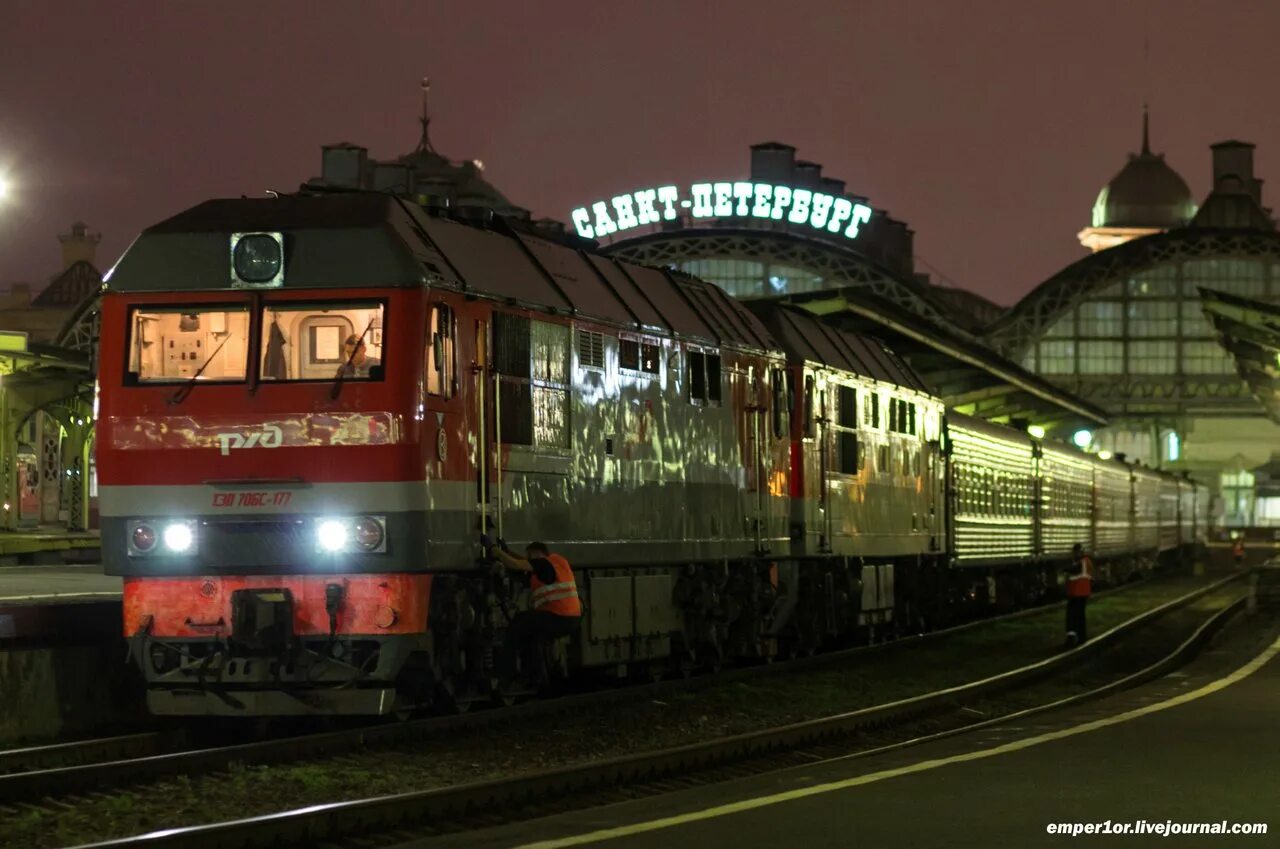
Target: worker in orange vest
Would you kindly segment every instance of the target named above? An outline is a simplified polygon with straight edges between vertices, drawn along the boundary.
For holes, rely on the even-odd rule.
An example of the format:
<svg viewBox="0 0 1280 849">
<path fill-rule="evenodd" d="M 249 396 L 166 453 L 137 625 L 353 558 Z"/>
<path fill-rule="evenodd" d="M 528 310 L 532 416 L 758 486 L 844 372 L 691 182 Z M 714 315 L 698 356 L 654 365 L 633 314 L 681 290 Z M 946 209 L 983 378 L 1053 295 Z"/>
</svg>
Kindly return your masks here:
<svg viewBox="0 0 1280 849">
<path fill-rule="evenodd" d="M 1066 617 L 1066 642 L 1068 646 L 1080 645 L 1087 640 L 1086 619 L 1086 606 L 1092 590 L 1093 563 L 1090 557 L 1085 553 L 1082 545 L 1078 543 L 1073 546 L 1071 565 L 1065 570 L 1067 574 L 1066 589 L 1067 598 Z"/>
<path fill-rule="evenodd" d="M 582 608 L 573 571 L 566 558 L 550 551 L 546 543 L 532 542 L 525 547 L 525 558 L 515 557 L 500 539 L 497 545 L 486 535 L 482 535 L 481 540 L 487 556 L 513 571 L 529 573 L 532 592 L 531 609 L 519 612 L 513 617 L 504 634 L 504 648 L 498 664 L 500 686 L 506 686 L 516 678 L 517 662 L 523 647 L 536 646 L 539 639 L 553 639 L 578 633 L 580 628 Z"/>
<path fill-rule="evenodd" d="M 1232 548 L 1232 553 L 1235 563 L 1238 567 L 1242 566 L 1245 556 L 1245 543 L 1242 535 L 1236 538 Z"/>
</svg>

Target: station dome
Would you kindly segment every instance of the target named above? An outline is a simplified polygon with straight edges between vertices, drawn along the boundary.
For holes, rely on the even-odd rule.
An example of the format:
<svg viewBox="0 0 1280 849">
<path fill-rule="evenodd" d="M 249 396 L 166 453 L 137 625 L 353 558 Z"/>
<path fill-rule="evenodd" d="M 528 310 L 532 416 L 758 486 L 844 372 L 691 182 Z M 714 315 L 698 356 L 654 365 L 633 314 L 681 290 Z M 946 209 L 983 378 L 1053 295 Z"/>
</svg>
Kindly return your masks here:
<svg viewBox="0 0 1280 849">
<path fill-rule="evenodd" d="M 1142 150 L 1137 154 L 1130 154 L 1128 162 L 1114 178 L 1100 191 L 1093 207 L 1091 226 L 1095 228 L 1146 228 L 1163 230 L 1187 225 L 1197 210 L 1189 188 L 1181 176 L 1165 162 L 1163 154 L 1152 154 L 1149 145 L 1147 117 L 1144 113 Z"/>
</svg>

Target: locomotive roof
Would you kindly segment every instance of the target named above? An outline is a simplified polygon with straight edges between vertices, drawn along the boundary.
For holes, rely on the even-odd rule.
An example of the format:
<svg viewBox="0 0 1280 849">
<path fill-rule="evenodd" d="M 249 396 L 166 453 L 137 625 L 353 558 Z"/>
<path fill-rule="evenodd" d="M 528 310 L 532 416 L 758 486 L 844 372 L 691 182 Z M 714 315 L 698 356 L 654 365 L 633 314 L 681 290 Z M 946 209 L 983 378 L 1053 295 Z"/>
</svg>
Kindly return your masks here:
<svg viewBox="0 0 1280 849">
<path fill-rule="evenodd" d="M 760 317 L 789 358 L 818 363 L 926 393 L 932 394 L 923 381 L 910 366 L 880 340 L 839 329 L 804 311 L 770 302 L 759 302 L 751 305 L 751 309 Z"/>
<path fill-rule="evenodd" d="M 107 276 L 107 288 L 118 291 L 203 291 L 231 289 L 230 238 L 233 233 L 265 231 L 285 234 L 284 288 L 336 288 L 441 286 L 497 299 L 513 305 L 593 319 L 624 328 L 688 337 L 739 348 L 774 350 L 778 346 L 757 318 L 718 288 L 697 279 L 612 258 L 513 229 L 500 218 L 485 226 L 450 220 L 387 194 L 364 192 L 209 200 L 149 228 L 138 237 Z"/>
</svg>

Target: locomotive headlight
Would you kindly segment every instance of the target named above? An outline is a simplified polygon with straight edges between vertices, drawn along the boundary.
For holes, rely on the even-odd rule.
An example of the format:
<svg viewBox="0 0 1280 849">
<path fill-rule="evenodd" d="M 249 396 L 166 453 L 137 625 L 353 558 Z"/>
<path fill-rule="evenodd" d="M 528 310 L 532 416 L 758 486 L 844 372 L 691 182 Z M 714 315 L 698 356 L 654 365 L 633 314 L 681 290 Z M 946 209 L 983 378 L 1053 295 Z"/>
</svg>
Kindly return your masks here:
<svg viewBox="0 0 1280 849">
<path fill-rule="evenodd" d="M 337 519 L 323 519 L 316 525 L 316 537 L 319 548 L 324 552 L 333 553 L 341 552 L 347 545 L 349 534 L 347 523 Z"/>
<path fill-rule="evenodd" d="M 314 528 L 317 551 L 328 554 L 335 554 L 345 552 L 368 553 L 382 553 L 386 551 L 386 522 L 384 516 L 360 516 L 356 517 L 326 517 L 317 519 Z"/>
<path fill-rule="evenodd" d="M 378 518 L 369 516 L 362 516 L 355 521 L 353 527 L 355 541 L 358 547 L 366 551 L 375 551 L 381 547 L 385 539 L 385 529 L 382 522 Z"/>
<path fill-rule="evenodd" d="M 163 546 L 168 553 L 181 554 L 189 552 L 193 547 L 195 540 L 194 530 L 189 522 L 174 522 L 165 526 L 162 534 Z"/>
<path fill-rule="evenodd" d="M 146 554 L 151 552 L 157 543 L 158 537 L 153 527 L 144 523 L 133 523 L 130 529 L 128 537 L 128 543 L 131 554 Z"/>
<path fill-rule="evenodd" d="M 283 238 L 281 233 L 236 233 L 231 236 L 232 285 L 259 287 L 280 286 L 283 282 Z"/>
</svg>

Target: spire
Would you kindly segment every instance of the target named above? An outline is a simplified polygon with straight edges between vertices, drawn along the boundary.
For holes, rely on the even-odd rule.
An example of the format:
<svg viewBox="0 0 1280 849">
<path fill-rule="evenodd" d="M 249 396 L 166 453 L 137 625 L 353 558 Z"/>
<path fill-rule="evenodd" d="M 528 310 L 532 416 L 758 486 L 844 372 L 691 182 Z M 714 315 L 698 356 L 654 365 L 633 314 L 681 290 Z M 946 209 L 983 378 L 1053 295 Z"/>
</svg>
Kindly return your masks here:
<svg viewBox="0 0 1280 849">
<path fill-rule="evenodd" d="M 1143 133 L 1141 154 L 1144 156 L 1150 155 L 1149 138 L 1149 128 L 1148 107 L 1144 102 L 1143 111 Z"/>
<path fill-rule="evenodd" d="M 429 140 L 429 124 L 430 120 L 429 107 L 429 97 L 430 83 L 428 77 L 424 77 L 421 82 L 422 96 L 422 112 L 420 123 L 422 128 L 420 141 L 415 152 L 435 152 Z"/>
</svg>

